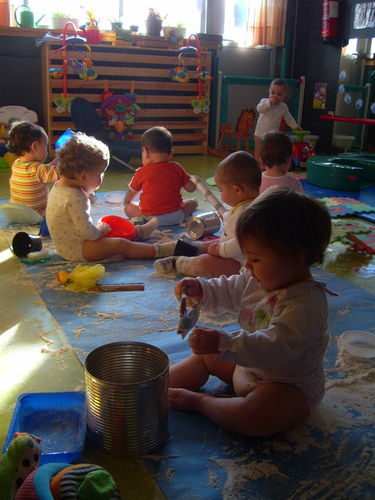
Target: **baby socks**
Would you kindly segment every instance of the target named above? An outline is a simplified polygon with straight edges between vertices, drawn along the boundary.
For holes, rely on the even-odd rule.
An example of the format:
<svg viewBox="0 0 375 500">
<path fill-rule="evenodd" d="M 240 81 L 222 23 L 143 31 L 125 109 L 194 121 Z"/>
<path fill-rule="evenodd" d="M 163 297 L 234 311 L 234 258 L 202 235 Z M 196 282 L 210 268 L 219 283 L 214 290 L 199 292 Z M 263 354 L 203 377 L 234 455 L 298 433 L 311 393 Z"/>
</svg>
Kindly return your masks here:
<svg viewBox="0 0 375 500">
<path fill-rule="evenodd" d="M 184 274 L 184 264 L 186 260 L 186 256 L 172 256 L 157 260 L 156 260 L 153 265 L 157 273 L 162 274 L 166 274 L 172 272 L 176 272 Z"/>
<path fill-rule="evenodd" d="M 153 231 L 157 229 L 159 225 L 159 220 L 155 217 L 148 222 L 142 225 L 135 226 L 139 228 L 139 235 L 137 239 L 141 241 L 143 241 L 149 239 L 149 238 L 153 232 Z"/>
<path fill-rule="evenodd" d="M 175 241 L 170 241 L 172 242 L 162 243 L 160 244 L 156 243 L 154 244 L 155 250 L 155 256 L 157 259 L 165 257 L 172 256 L 174 253 L 176 246 L 177 242 Z"/>
</svg>

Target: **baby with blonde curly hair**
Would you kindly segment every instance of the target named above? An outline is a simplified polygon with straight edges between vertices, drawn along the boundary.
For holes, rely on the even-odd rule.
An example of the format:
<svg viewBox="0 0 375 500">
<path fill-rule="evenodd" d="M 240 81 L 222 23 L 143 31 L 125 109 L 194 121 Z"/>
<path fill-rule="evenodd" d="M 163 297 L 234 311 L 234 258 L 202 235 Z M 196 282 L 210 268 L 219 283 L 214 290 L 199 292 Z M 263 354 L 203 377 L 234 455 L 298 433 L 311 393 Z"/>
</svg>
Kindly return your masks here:
<svg viewBox="0 0 375 500">
<path fill-rule="evenodd" d="M 102 142 L 77 131 L 58 152 L 59 168 L 61 179 L 56 183 L 51 191 L 47 206 L 47 222 L 50 234 L 58 254 L 64 259 L 70 261 L 90 261 L 101 260 L 112 256 L 119 255 L 134 259 L 145 259 L 172 255 L 175 247 L 175 242 L 163 244 L 150 244 L 114 237 L 104 237 L 111 231 L 111 227 L 102 221 L 96 226 L 93 222 L 90 214 L 91 208 L 89 197 L 102 183 L 110 158 L 109 148 Z M 158 220 L 154 218 L 142 226 L 135 226 L 135 234 L 134 239 L 142 241 L 148 239 L 158 226 Z"/>
</svg>

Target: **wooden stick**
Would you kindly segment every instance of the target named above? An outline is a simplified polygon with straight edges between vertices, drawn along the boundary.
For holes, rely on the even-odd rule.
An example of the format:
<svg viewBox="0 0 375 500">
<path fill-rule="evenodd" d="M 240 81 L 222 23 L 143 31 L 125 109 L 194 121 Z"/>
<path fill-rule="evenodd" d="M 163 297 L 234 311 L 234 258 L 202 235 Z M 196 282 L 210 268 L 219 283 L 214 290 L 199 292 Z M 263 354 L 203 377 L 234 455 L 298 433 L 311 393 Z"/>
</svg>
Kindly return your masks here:
<svg viewBox="0 0 375 500">
<path fill-rule="evenodd" d="M 130 283 L 126 284 L 117 284 L 109 285 L 111 284 L 105 285 L 106 284 L 101 285 L 97 285 L 88 289 L 88 291 L 93 292 L 105 292 L 128 291 L 144 291 L 144 284 L 142 283 Z"/>
</svg>

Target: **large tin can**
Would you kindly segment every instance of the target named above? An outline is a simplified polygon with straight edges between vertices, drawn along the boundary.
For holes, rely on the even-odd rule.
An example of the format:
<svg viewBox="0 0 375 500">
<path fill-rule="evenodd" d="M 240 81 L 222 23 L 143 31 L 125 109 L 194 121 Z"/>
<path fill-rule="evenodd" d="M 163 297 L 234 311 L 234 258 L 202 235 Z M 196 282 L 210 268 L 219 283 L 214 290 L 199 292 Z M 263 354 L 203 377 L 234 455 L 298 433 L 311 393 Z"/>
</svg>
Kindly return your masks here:
<svg viewBox="0 0 375 500">
<path fill-rule="evenodd" d="M 87 423 L 87 438 L 92 447 L 103 454 L 119 458 L 130 458 L 146 454 L 161 446 L 168 436 L 168 395 L 169 359 L 166 353 L 157 347 L 141 342 L 132 342 L 117 342 L 103 345 L 90 352 L 85 361 Z"/>
<path fill-rule="evenodd" d="M 207 212 L 199 215 L 190 217 L 186 223 L 186 228 L 187 232 L 191 238 L 195 240 L 203 237 L 208 236 L 213 234 L 219 230 L 221 225 L 221 221 L 217 213 L 213 212 Z"/>
</svg>

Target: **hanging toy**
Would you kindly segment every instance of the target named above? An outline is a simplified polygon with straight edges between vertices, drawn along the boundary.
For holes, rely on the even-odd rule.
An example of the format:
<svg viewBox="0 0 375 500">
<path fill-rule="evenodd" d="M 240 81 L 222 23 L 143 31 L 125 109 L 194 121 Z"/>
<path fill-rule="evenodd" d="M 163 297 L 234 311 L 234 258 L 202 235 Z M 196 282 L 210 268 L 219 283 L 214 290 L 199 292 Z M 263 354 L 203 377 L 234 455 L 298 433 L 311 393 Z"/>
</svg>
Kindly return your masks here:
<svg viewBox="0 0 375 500">
<path fill-rule="evenodd" d="M 169 75 L 172 80 L 175 81 L 182 83 L 188 83 L 189 81 L 189 77 L 187 76 L 186 69 L 182 56 L 181 52 L 178 57 L 180 63 L 176 68 L 172 68 Z"/>
<path fill-rule="evenodd" d="M 202 91 L 202 80 L 208 82 L 212 81 L 212 77 L 209 77 L 206 71 L 202 71 L 201 64 L 201 58 L 206 59 L 201 55 L 200 50 L 200 44 L 197 35 L 193 34 L 188 38 L 185 46 L 180 48 L 179 51 L 182 53 L 197 53 L 197 61 L 198 63 L 196 76 L 198 77 L 198 96 L 190 102 L 193 108 L 193 112 L 196 114 L 202 113 L 200 112 L 208 113 L 211 101 L 207 98 L 203 98 Z M 190 44 L 190 40 L 193 35 L 196 42 L 197 47 L 191 46 Z"/>
<path fill-rule="evenodd" d="M 56 111 L 59 113 L 70 112 L 71 110 L 71 103 L 74 99 L 74 96 L 73 98 L 67 97 L 56 97 L 54 100 L 54 104 L 57 106 Z"/>
<path fill-rule="evenodd" d="M 88 81 L 95 80 L 98 76 L 95 71 L 92 67 L 94 63 L 90 60 L 89 55 L 91 51 L 91 48 L 87 45 L 85 45 L 87 49 L 88 50 L 86 60 L 85 58 L 83 62 L 85 66 L 84 71 L 79 75 L 84 81 Z"/>
<path fill-rule="evenodd" d="M 57 68 L 49 68 L 49 76 L 50 76 L 55 79 L 61 79 L 63 75 L 62 70 L 63 69 Z"/>
</svg>

